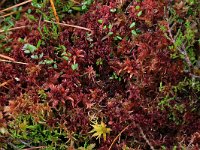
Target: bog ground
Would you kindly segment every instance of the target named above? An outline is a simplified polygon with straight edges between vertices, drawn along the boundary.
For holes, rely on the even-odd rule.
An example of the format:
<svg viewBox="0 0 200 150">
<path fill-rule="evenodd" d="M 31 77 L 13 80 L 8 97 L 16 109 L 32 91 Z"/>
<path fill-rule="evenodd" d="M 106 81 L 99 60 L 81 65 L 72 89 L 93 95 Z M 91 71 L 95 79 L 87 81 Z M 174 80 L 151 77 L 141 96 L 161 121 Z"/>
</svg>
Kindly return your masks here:
<svg viewBox="0 0 200 150">
<path fill-rule="evenodd" d="M 93 0 L 21 0 L 9 1 L 1 0 L 0 5 L 0 149 L 5 150 L 34 150 L 38 149 L 53 150 L 186 150 L 200 150 L 200 29 L 200 2 L 196 0 Z"/>
</svg>

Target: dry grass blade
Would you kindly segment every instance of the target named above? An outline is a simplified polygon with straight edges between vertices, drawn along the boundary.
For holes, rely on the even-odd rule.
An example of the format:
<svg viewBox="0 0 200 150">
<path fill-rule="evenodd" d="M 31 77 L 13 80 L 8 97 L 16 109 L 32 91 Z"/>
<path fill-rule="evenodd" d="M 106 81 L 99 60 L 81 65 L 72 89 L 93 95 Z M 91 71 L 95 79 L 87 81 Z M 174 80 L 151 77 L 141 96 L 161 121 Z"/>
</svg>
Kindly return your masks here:
<svg viewBox="0 0 200 150">
<path fill-rule="evenodd" d="M 155 150 L 155 149 L 147 138 L 143 131 L 143 129 L 138 125 L 140 124 L 136 124 L 137 128 L 140 130 L 140 134 L 141 134 L 143 138 L 149 146 L 151 150 Z"/>
<path fill-rule="evenodd" d="M 20 62 L 16 61 L 12 61 L 8 60 L 0 59 L 0 62 L 4 62 L 11 63 L 19 64 L 28 65 L 28 63 Z"/>
<path fill-rule="evenodd" d="M 44 20 L 44 22 L 51 23 L 53 23 L 63 26 L 71 27 L 84 30 L 88 31 L 93 32 L 92 30 L 87 28 L 75 25 L 72 25 L 64 23 L 58 23 L 51 21 Z"/>
<path fill-rule="evenodd" d="M 59 24 L 60 20 L 59 22 L 59 18 L 57 14 L 57 13 L 53 0 L 50 0 L 51 6 L 53 10 L 54 15 L 57 23 Z"/>
<path fill-rule="evenodd" d="M 30 26 L 19 26 L 21 27 L 17 27 L 11 28 L 7 30 L 0 30 L 0 33 L 7 31 L 11 31 L 20 29 L 25 28 Z"/>
<path fill-rule="evenodd" d="M 2 54 L 1 55 L 0 53 L 0 57 L 11 61 L 15 61 L 16 60 L 10 57 Z"/>
<path fill-rule="evenodd" d="M 18 11 L 13 11 L 15 12 L 11 12 L 7 14 L 0 16 L 0 18 L 4 18 L 11 15 L 16 13 Z"/>
<path fill-rule="evenodd" d="M 17 7 L 21 6 L 30 2 L 32 2 L 32 0 L 27 0 L 27 1 L 20 3 L 5 9 L 1 10 L 0 11 L 1 14 L 2 12 L 10 10 Z"/>
<path fill-rule="evenodd" d="M 19 12 L 23 12 L 25 10 L 17 10 L 19 11 L 15 11 L 5 14 L 1 16 L 0 17 L 0 18 L 4 18 L 11 15 L 15 14 Z"/>
</svg>

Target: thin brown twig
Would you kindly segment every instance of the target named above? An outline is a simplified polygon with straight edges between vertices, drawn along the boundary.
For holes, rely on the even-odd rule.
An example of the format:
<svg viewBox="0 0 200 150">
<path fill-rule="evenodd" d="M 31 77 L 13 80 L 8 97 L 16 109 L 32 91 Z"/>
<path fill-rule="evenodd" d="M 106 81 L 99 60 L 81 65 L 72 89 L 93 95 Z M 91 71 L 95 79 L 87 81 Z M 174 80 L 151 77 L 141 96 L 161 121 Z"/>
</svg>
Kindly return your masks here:
<svg viewBox="0 0 200 150">
<path fill-rule="evenodd" d="M 200 79 L 200 76 L 193 74 L 191 71 L 194 66 L 193 66 L 188 54 L 185 47 L 185 42 L 184 44 L 183 42 L 181 46 L 177 48 L 180 54 L 184 55 L 184 59 L 188 67 L 188 70 L 184 72 L 187 72 L 189 75 L 190 76 L 194 79 Z M 178 37 L 179 32 L 179 30 L 175 36 L 172 35 L 172 31 L 176 23 L 176 21 L 170 28 L 170 24 L 173 22 L 170 23 L 169 15 L 166 11 L 165 13 L 165 17 L 168 19 L 166 19 L 167 23 L 167 29 L 169 36 L 169 40 L 175 45 L 177 37 Z"/>
<path fill-rule="evenodd" d="M 185 60 L 188 65 L 189 69 L 191 68 L 192 64 L 187 53 L 185 49 L 185 46 L 182 44 L 180 48 L 178 48 L 179 52 L 185 56 Z M 176 41 L 175 40 L 172 35 L 171 28 L 169 27 L 169 23 L 168 26 L 168 31 L 170 39 L 174 45 Z"/>
<path fill-rule="evenodd" d="M 199 132 L 195 132 L 192 136 L 188 145 L 186 148 L 186 150 L 190 150 L 194 148 L 191 148 L 194 146 L 194 142 L 197 138 L 197 141 L 200 137 L 200 133 Z"/>
<path fill-rule="evenodd" d="M 46 148 L 46 146 L 41 146 L 37 147 L 34 147 L 22 149 L 23 150 L 29 150 L 42 149 Z"/>
<path fill-rule="evenodd" d="M 92 30 L 87 28 L 75 25 L 72 25 L 64 23 L 59 23 L 51 21 L 44 20 L 44 22 L 51 23 L 53 23 L 63 26 L 71 27 L 84 30 L 88 31 L 93 32 Z"/>
<path fill-rule="evenodd" d="M 17 27 L 11 28 L 7 30 L 0 30 L 0 33 L 2 33 L 6 31 L 11 31 L 20 29 L 30 27 L 28 26 L 19 26 L 21 27 Z"/>
<path fill-rule="evenodd" d="M 108 150 L 112 150 L 111 149 L 116 141 L 119 137 L 130 125 L 129 125 L 125 127 L 115 138 L 111 144 Z"/>
<path fill-rule="evenodd" d="M 143 138 L 149 146 L 150 146 L 151 150 L 155 150 L 155 149 L 147 138 L 142 129 L 139 125 L 140 124 L 136 124 L 137 128 L 140 130 L 140 134 L 141 134 Z"/>
<path fill-rule="evenodd" d="M 0 87 L 3 87 L 8 84 L 8 83 L 12 81 L 11 79 L 9 80 L 4 82 L 0 84 Z"/>
<path fill-rule="evenodd" d="M 20 62 L 16 61 L 12 61 L 8 60 L 0 59 L 0 62 L 4 62 L 11 63 L 19 64 L 28 65 L 28 63 Z"/>
<path fill-rule="evenodd" d="M 192 78 L 200 79 L 200 76 L 193 74 L 191 71 L 194 66 L 193 66 L 188 54 L 185 47 L 185 46 L 184 42 L 179 48 L 177 48 L 180 54 L 184 55 L 184 59 L 188 67 L 188 71 L 187 71 Z M 167 25 L 169 36 L 169 38 L 174 45 L 176 41 L 176 37 L 174 38 L 172 34 L 172 29 L 170 27 L 169 23 Z M 169 21 L 167 18 L 168 23 Z"/>
<path fill-rule="evenodd" d="M 5 9 L 1 10 L 0 11 L 1 14 L 2 12 L 10 10 L 17 7 L 21 6 L 30 2 L 32 2 L 32 0 L 27 0 L 27 1 L 17 4 Z"/>
<path fill-rule="evenodd" d="M 195 139 L 195 135 L 194 137 L 193 135 L 189 143 L 186 148 L 186 150 L 191 150 L 191 147 Z"/>
</svg>

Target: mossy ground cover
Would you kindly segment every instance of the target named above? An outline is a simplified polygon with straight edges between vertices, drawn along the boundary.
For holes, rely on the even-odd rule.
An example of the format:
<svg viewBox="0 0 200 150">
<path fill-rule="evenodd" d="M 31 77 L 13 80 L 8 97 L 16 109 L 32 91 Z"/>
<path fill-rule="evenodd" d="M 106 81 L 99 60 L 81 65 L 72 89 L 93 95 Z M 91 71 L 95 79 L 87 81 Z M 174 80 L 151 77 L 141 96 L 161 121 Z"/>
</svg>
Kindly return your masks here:
<svg viewBox="0 0 200 150">
<path fill-rule="evenodd" d="M 56 11 L 52 8 L 52 2 L 47 0 L 33 0 L 21 6 L 13 8 L 9 11 L 0 11 L 1 18 L 0 51 L 0 148 L 5 149 L 31 149 L 64 150 L 68 149 L 89 150 L 96 149 L 100 150 L 163 149 L 184 149 L 200 149 L 200 42 L 200 3 L 196 0 L 176 0 L 170 1 L 156 0 L 118 0 L 85 0 L 81 1 L 69 0 L 53 0 Z M 23 2 L 19 0 L 13 2 L 4 1 L 0 2 L 1 10 Z"/>
</svg>

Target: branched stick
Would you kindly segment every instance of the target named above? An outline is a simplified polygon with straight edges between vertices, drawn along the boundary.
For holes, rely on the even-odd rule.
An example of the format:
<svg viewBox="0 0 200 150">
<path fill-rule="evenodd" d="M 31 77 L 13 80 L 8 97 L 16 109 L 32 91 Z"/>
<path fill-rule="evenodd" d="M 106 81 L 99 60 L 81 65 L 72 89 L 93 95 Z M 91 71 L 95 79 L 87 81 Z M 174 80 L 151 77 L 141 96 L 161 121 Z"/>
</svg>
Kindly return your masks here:
<svg viewBox="0 0 200 150">
<path fill-rule="evenodd" d="M 188 55 L 184 45 L 182 44 L 180 48 L 178 48 L 178 51 L 185 56 L 184 58 L 189 68 L 189 72 L 191 69 L 192 63 L 191 62 Z M 175 44 L 176 42 L 172 34 L 171 28 L 170 28 L 169 24 L 167 25 L 169 36 L 169 37 L 172 43 Z M 167 21 L 169 21 L 168 19 Z"/>
<path fill-rule="evenodd" d="M 184 59 L 188 67 L 188 71 L 189 75 L 193 78 L 200 79 L 200 76 L 196 75 L 191 72 L 191 69 L 195 66 L 193 66 L 188 54 L 185 47 L 185 46 L 184 42 L 179 48 L 177 48 L 180 54 L 184 55 Z M 176 41 L 176 37 L 175 39 L 172 34 L 172 29 L 170 27 L 169 23 L 169 19 L 167 19 L 168 24 L 167 25 L 167 30 L 169 35 L 169 39 L 175 46 Z"/>
<path fill-rule="evenodd" d="M 147 138 L 142 129 L 137 123 L 136 125 L 138 129 L 139 129 L 140 133 L 141 134 L 143 138 L 149 146 L 150 146 L 151 150 L 155 150 L 155 149 Z"/>
</svg>

